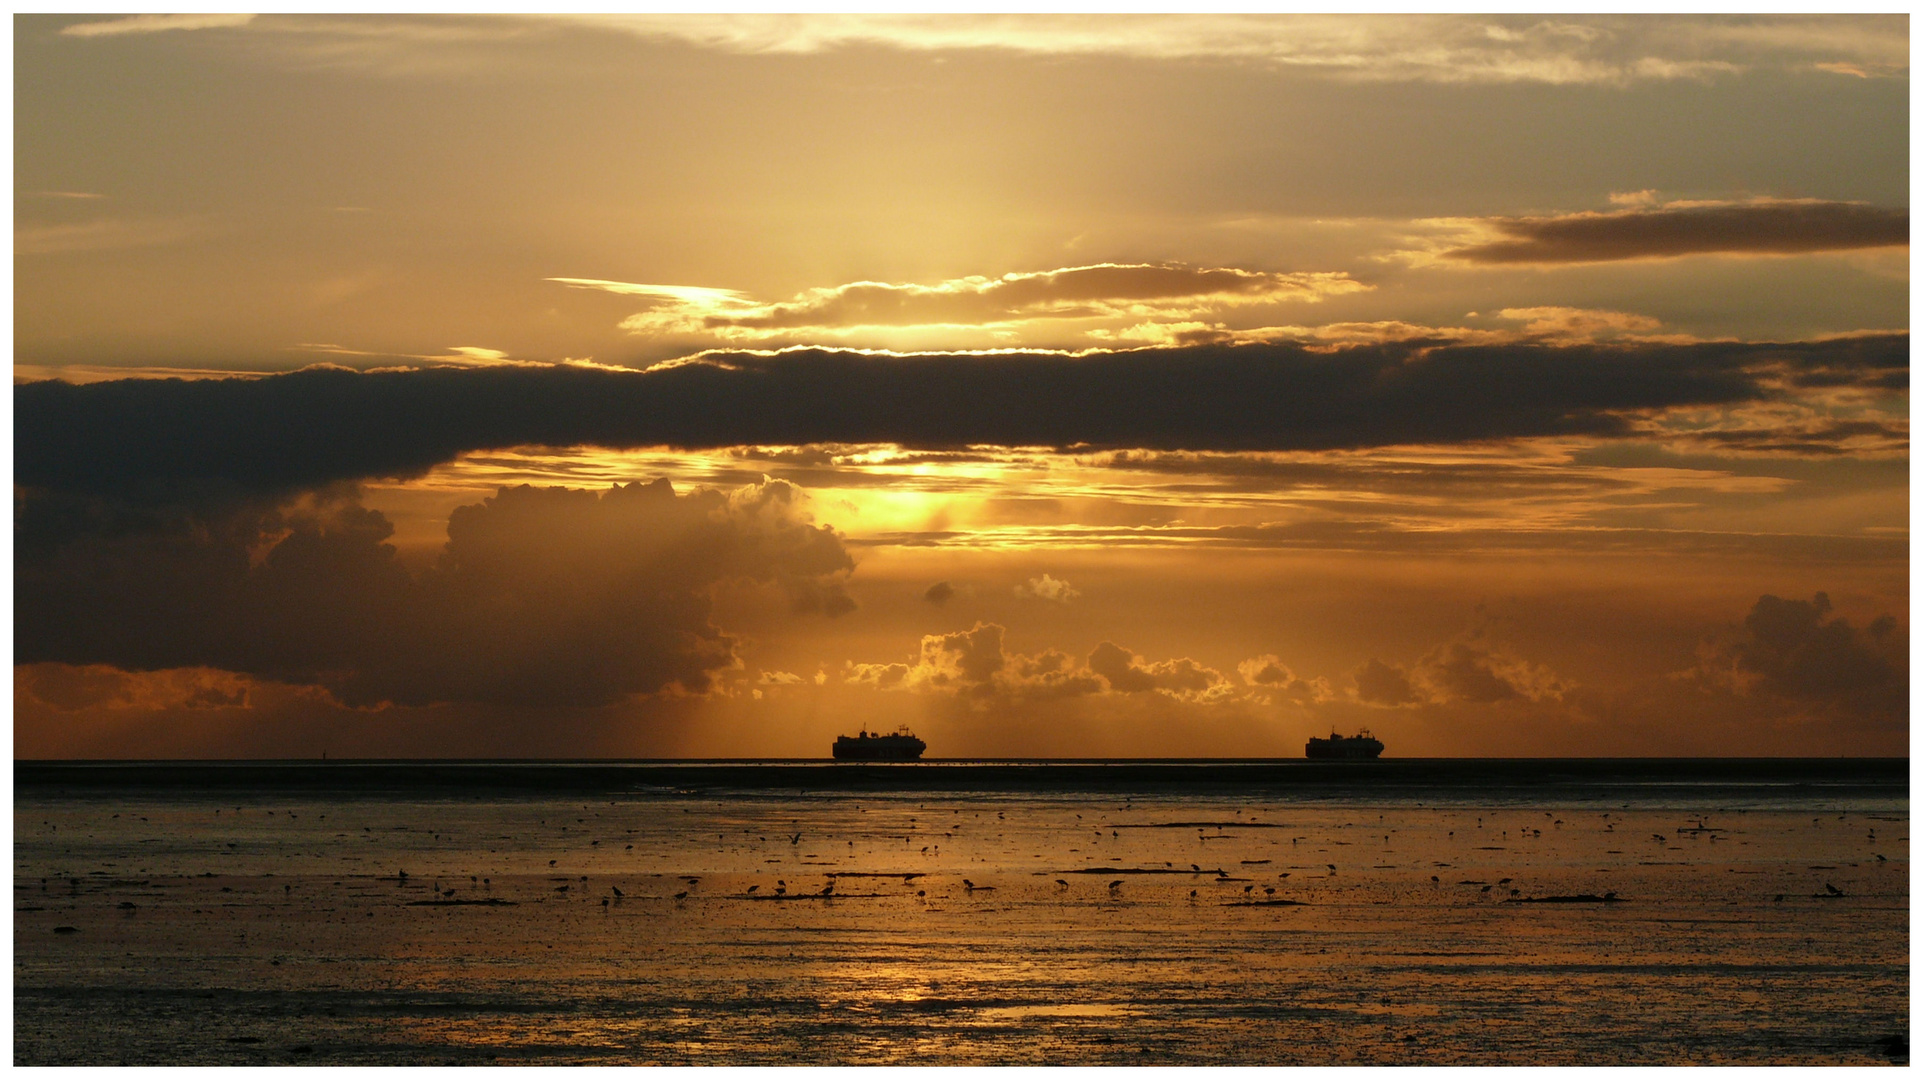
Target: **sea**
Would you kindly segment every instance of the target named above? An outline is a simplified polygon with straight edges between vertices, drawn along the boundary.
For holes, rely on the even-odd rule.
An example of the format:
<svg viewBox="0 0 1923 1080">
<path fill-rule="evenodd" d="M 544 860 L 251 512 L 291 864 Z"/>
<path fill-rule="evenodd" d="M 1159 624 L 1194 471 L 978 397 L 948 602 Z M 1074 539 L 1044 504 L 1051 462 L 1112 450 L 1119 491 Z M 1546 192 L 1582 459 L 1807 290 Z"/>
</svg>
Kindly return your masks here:
<svg viewBox="0 0 1923 1080">
<path fill-rule="evenodd" d="M 1909 763 L 1903 760 L 1631 760 L 691 762 L 16 762 L 14 774 L 14 1062 L 19 1065 L 1766 1065 L 1907 1064 L 1909 1006 Z"/>
</svg>

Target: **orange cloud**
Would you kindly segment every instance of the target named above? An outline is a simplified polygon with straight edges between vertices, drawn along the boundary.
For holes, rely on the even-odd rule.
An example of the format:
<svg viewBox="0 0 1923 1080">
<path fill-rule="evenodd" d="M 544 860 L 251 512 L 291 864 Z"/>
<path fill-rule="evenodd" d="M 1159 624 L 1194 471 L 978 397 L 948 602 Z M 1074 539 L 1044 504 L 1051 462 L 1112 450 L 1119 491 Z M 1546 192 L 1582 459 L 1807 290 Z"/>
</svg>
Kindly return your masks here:
<svg viewBox="0 0 1923 1080">
<path fill-rule="evenodd" d="M 737 291 L 690 286 L 650 285 L 581 278 L 550 278 L 563 285 L 649 298 L 654 305 L 620 324 L 631 333 L 707 335 L 730 341 L 758 341 L 804 333 L 815 334 L 877 328 L 946 327 L 1004 327 L 1030 323 L 1114 319 L 1180 320 L 1229 308 L 1291 301 L 1310 302 L 1373 288 L 1342 273 L 1272 273 L 1229 268 L 1199 268 L 1170 264 L 1116 264 L 1108 263 L 1029 273 L 1010 273 L 997 278 L 974 276 L 925 285 L 865 281 L 808 290 L 785 302 L 755 303 Z"/>
</svg>

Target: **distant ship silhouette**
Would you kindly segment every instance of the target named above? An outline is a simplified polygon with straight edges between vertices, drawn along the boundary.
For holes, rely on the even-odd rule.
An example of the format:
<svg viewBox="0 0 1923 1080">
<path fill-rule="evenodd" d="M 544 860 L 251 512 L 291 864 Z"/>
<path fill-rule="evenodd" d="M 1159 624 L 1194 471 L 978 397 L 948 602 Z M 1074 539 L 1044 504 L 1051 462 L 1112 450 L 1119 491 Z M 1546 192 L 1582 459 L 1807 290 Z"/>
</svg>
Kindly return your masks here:
<svg viewBox="0 0 1923 1080">
<path fill-rule="evenodd" d="M 1329 738 L 1310 737 L 1305 748 L 1305 756 L 1314 759 L 1364 760 L 1379 758 L 1385 746 L 1366 729 L 1360 729 L 1357 735 L 1348 738 L 1333 732 Z"/>
<path fill-rule="evenodd" d="M 919 759 L 927 745 L 908 731 L 905 725 L 892 734 L 874 735 L 864 730 L 856 737 L 838 736 L 833 747 L 833 757 L 837 760 L 868 761 L 910 761 Z"/>
</svg>

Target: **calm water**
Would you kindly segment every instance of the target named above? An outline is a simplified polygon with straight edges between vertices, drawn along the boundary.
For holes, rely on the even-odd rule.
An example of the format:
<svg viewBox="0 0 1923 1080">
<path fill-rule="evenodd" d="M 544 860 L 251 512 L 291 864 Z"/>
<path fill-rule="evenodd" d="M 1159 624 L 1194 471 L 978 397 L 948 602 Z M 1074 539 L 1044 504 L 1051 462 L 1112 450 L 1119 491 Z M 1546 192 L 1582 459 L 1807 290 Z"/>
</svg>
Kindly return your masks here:
<svg viewBox="0 0 1923 1080">
<path fill-rule="evenodd" d="M 15 1063 L 1346 1064 L 1882 1063 L 1908 1061 L 1908 762 L 1383 762 L 1368 764 L 495 765 L 491 766 L 15 766 Z"/>
</svg>

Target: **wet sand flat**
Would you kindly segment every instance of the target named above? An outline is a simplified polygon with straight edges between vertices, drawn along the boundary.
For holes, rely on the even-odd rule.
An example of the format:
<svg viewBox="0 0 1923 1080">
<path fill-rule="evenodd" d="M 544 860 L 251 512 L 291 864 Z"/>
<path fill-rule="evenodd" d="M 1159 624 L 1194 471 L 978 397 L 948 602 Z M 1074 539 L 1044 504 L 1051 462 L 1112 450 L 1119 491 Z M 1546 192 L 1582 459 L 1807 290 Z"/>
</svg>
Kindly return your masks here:
<svg viewBox="0 0 1923 1080">
<path fill-rule="evenodd" d="M 17 1064 L 509 1063 L 820 1064 L 1818 1064 L 1908 1061 L 1908 788 L 1713 789 L 1531 791 L 1435 786 L 1394 792 L 965 791 L 637 790 L 551 793 L 17 788 L 15 810 L 15 1060 Z"/>
</svg>

